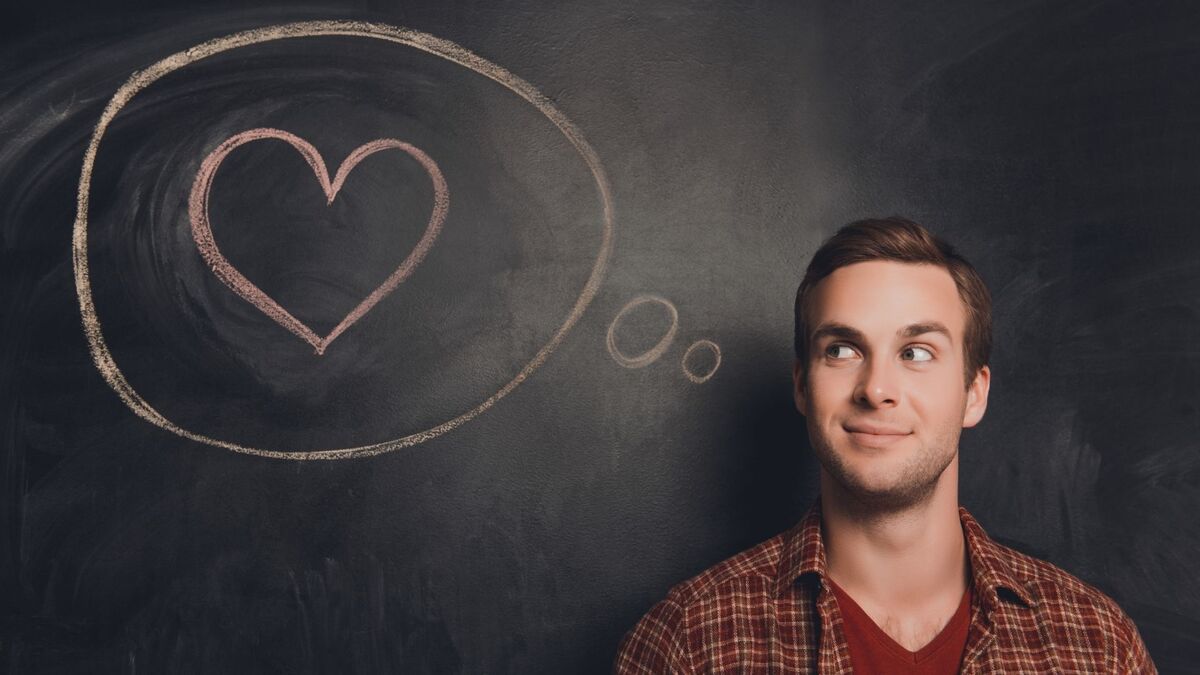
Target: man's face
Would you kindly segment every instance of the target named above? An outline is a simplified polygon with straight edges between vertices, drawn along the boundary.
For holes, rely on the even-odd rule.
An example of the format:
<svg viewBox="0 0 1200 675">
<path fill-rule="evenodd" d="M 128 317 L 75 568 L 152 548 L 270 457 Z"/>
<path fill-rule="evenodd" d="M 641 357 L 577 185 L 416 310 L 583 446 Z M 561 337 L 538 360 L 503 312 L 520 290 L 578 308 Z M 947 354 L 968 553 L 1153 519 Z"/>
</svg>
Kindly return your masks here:
<svg viewBox="0 0 1200 675">
<path fill-rule="evenodd" d="M 937 266 L 870 260 L 837 269 L 813 289 L 808 326 L 812 329 L 806 374 L 798 361 L 794 370 L 796 407 L 806 418 L 811 443 L 825 471 L 840 487 L 866 505 L 895 510 L 927 499 L 948 465 L 956 458 L 961 428 L 973 426 L 984 416 L 991 373 L 985 365 L 965 388 L 963 338 L 967 313 L 949 271 Z"/>
</svg>

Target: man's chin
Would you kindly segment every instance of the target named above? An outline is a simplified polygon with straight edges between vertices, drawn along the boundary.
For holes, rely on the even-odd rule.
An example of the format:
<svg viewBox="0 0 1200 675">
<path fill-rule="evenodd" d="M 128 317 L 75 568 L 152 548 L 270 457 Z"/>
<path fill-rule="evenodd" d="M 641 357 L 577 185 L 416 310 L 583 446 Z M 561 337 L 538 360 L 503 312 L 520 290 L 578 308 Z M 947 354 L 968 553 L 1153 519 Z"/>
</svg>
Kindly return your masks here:
<svg viewBox="0 0 1200 675">
<path fill-rule="evenodd" d="M 845 497 L 863 509 L 875 512 L 888 512 L 905 510 L 927 502 L 932 496 L 937 481 L 926 484 L 901 484 L 893 482 L 873 482 L 861 479 L 861 477 L 834 477 Z"/>
</svg>

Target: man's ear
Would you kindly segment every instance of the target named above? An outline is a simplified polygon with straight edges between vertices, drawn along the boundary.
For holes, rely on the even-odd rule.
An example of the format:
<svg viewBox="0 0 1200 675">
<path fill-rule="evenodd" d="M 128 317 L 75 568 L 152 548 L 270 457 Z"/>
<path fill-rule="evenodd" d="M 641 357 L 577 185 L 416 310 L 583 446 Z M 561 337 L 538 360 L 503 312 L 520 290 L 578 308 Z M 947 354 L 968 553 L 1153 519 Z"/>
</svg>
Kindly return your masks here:
<svg viewBox="0 0 1200 675">
<path fill-rule="evenodd" d="M 986 410 L 990 385 L 990 368 L 984 364 L 979 370 L 967 390 L 967 400 L 963 420 L 963 428 L 973 427 L 982 419 Z"/>
<path fill-rule="evenodd" d="M 805 377 L 803 366 L 799 359 L 795 359 L 793 366 L 793 393 L 796 410 L 807 417 L 807 397 Z"/>
</svg>

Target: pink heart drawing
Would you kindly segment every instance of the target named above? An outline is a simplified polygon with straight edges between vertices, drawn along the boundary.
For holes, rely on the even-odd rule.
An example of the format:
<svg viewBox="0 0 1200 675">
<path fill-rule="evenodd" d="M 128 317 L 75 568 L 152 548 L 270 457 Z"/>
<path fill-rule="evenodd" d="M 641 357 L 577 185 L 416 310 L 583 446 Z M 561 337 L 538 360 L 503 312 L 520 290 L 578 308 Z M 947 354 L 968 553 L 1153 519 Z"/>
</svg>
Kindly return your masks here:
<svg viewBox="0 0 1200 675">
<path fill-rule="evenodd" d="M 408 277 L 423 260 L 439 233 L 449 209 L 449 198 L 447 184 L 438 166 L 425 152 L 410 144 L 394 139 L 376 139 L 355 149 L 342 163 L 331 182 L 325 163 L 315 148 L 300 137 L 285 131 L 269 128 L 255 128 L 230 137 L 209 154 L 202 163 L 193 185 L 189 199 L 189 212 L 193 237 L 202 256 L 217 277 L 233 291 L 276 322 L 314 347 L 318 355 L 322 355 L 330 343 L 361 318 Z M 401 149 L 422 165 L 431 179 L 434 187 L 434 206 L 424 234 L 408 255 L 388 278 L 347 314 L 329 334 L 322 337 L 287 311 L 235 268 L 221 253 L 213 236 L 208 215 L 209 196 L 216 171 L 223 160 L 237 147 L 250 142 L 268 138 L 283 140 L 297 150 L 313 170 L 327 198 L 327 203 L 332 204 L 347 176 L 363 159 L 377 152 L 388 149 Z"/>
</svg>

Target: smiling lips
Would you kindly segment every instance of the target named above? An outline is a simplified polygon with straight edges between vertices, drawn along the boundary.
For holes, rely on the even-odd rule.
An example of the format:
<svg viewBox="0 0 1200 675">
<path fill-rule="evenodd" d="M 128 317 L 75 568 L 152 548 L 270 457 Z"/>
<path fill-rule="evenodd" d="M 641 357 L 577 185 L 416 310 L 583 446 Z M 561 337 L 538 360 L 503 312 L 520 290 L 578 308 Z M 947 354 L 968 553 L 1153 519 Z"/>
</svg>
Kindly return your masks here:
<svg viewBox="0 0 1200 675">
<path fill-rule="evenodd" d="M 910 435 L 910 431 L 888 426 L 863 423 L 847 425 L 843 426 L 853 440 L 862 445 L 879 446 L 893 444 Z"/>
</svg>

